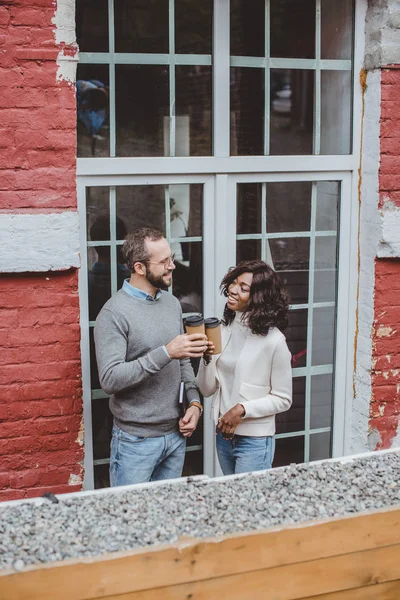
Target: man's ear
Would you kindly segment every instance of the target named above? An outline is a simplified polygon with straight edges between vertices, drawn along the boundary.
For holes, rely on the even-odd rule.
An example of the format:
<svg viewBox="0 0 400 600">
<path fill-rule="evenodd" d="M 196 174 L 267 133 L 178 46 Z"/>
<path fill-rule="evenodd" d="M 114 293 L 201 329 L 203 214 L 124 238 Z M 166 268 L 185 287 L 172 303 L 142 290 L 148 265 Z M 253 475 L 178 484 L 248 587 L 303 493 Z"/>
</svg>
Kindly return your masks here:
<svg viewBox="0 0 400 600">
<path fill-rule="evenodd" d="M 133 266 L 134 270 L 134 273 L 141 275 L 145 275 L 146 271 L 145 270 L 145 266 L 144 264 L 140 262 L 136 262 Z"/>
</svg>

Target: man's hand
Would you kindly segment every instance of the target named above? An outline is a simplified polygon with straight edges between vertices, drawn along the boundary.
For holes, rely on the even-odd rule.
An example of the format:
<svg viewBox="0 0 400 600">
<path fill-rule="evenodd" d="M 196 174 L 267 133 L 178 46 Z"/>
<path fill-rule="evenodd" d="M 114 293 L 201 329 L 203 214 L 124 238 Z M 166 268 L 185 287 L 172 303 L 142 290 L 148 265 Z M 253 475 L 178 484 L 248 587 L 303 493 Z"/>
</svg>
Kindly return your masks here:
<svg viewBox="0 0 400 600">
<path fill-rule="evenodd" d="M 219 419 L 216 428 L 216 435 L 220 430 L 224 439 L 233 439 L 236 428 L 245 414 L 245 407 L 241 404 L 237 404 L 232 408 Z"/>
<path fill-rule="evenodd" d="M 166 346 L 169 355 L 172 359 L 193 358 L 202 357 L 208 346 L 207 336 L 203 334 L 181 334 L 176 337 L 170 342 Z"/>
<path fill-rule="evenodd" d="M 191 437 L 197 426 L 200 416 L 200 409 L 195 406 L 188 408 L 185 413 L 184 417 L 179 420 L 179 429 L 181 434 L 185 437 Z"/>
</svg>

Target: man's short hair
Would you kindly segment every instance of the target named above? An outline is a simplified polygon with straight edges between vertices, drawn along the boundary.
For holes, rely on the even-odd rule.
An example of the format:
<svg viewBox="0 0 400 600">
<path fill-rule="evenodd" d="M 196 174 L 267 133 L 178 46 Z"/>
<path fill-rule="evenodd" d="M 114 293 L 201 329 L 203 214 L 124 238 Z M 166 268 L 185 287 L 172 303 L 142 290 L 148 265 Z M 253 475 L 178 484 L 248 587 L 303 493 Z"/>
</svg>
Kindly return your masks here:
<svg viewBox="0 0 400 600">
<path fill-rule="evenodd" d="M 134 263 L 139 262 L 146 263 L 150 257 L 146 245 L 146 240 L 157 241 L 163 238 L 164 236 L 162 232 L 156 229 L 148 228 L 141 228 L 129 234 L 126 237 L 122 247 L 122 255 L 126 264 L 132 274 L 134 271 Z"/>
</svg>

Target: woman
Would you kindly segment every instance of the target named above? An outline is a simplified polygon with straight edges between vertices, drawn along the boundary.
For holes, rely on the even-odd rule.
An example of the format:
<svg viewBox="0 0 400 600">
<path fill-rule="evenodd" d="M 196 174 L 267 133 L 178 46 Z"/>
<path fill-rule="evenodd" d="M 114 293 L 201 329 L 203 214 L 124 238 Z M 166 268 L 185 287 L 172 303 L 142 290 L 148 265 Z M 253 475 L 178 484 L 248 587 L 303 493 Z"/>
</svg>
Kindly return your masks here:
<svg viewBox="0 0 400 600">
<path fill-rule="evenodd" d="M 227 298 L 222 324 L 222 354 L 212 357 L 213 344 L 209 341 L 209 348 L 201 363 L 198 375 L 199 387 L 204 396 L 212 396 L 212 412 L 216 425 L 218 458 L 224 475 L 260 470 L 271 468 L 275 449 L 275 415 L 289 409 L 292 401 L 291 355 L 282 332 L 287 326 L 288 298 L 276 273 L 263 260 L 245 261 L 229 271 L 222 280 L 221 291 Z"/>
</svg>

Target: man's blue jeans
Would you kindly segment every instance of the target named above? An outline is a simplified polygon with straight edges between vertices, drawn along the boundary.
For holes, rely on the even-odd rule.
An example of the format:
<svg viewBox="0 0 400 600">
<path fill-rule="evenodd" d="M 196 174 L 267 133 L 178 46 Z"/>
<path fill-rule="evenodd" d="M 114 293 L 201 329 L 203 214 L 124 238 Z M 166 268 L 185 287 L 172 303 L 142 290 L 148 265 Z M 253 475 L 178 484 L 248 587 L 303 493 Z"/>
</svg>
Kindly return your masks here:
<svg viewBox="0 0 400 600">
<path fill-rule="evenodd" d="M 112 487 L 181 477 L 184 463 L 186 442 L 185 438 L 178 432 L 172 433 L 164 436 L 147 438 L 130 435 L 114 424 L 111 445 L 110 468 L 110 483 Z"/>
<path fill-rule="evenodd" d="M 228 475 L 268 469 L 272 467 L 275 450 L 275 439 L 273 436 L 257 437 L 234 435 L 232 440 L 224 440 L 220 431 L 216 439 L 217 452 L 220 465 L 224 475 Z"/>
</svg>

